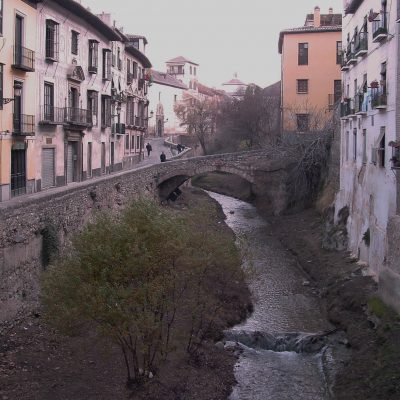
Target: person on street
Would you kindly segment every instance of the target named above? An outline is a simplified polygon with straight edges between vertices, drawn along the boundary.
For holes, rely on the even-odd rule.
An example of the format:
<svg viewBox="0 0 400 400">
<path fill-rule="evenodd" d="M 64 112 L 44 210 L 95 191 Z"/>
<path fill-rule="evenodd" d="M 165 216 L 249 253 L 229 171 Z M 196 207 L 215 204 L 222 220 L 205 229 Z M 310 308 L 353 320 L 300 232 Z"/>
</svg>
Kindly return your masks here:
<svg viewBox="0 0 400 400">
<path fill-rule="evenodd" d="M 182 150 L 182 148 L 181 144 L 177 144 L 178 155 L 179 154 L 180 154 Z"/>
<path fill-rule="evenodd" d="M 164 152 L 162 152 L 160 156 L 160 160 L 161 162 L 165 162 L 166 160 L 166 156 Z"/>
<path fill-rule="evenodd" d="M 148 156 L 149 157 L 152 150 L 152 145 L 151 147 L 150 143 L 147 143 L 146 148 Z"/>
</svg>

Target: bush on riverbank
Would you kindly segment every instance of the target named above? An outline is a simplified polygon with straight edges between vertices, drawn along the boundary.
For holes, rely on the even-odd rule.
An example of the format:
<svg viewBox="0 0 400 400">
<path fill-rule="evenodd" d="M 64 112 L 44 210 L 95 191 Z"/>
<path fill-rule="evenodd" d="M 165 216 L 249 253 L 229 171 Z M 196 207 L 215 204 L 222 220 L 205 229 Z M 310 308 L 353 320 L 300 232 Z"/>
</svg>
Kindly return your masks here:
<svg viewBox="0 0 400 400">
<path fill-rule="evenodd" d="M 201 347 L 206 339 L 220 337 L 222 328 L 226 327 L 227 316 L 231 311 L 232 304 L 242 302 L 244 298 L 234 298 L 236 285 L 243 285 L 243 273 L 240 268 L 240 255 L 235 246 L 233 236 L 216 228 L 217 214 L 215 207 L 199 207 L 181 212 L 159 207 L 152 202 L 138 201 L 127 208 L 120 216 L 103 214 L 72 241 L 72 248 L 53 264 L 45 276 L 43 287 L 43 302 L 48 320 L 64 331 L 80 331 L 93 327 L 100 334 L 112 340 L 121 350 L 129 382 L 142 383 L 153 377 L 172 354 L 180 354 L 184 361 L 186 352 L 192 360 L 198 358 L 202 353 Z M 241 304 L 243 310 L 248 304 Z"/>
</svg>

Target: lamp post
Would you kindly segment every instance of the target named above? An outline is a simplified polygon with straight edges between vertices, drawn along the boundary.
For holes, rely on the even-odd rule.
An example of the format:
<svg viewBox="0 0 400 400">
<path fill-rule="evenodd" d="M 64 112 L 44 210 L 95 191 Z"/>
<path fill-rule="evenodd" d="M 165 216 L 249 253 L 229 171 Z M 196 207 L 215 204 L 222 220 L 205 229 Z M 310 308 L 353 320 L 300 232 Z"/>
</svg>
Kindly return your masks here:
<svg viewBox="0 0 400 400">
<path fill-rule="evenodd" d="M 14 89 L 14 98 L 2 98 L 2 104 L 7 104 L 11 102 L 16 100 L 17 97 L 21 97 L 22 93 L 22 83 L 18 82 L 15 82 L 13 87 Z"/>
</svg>

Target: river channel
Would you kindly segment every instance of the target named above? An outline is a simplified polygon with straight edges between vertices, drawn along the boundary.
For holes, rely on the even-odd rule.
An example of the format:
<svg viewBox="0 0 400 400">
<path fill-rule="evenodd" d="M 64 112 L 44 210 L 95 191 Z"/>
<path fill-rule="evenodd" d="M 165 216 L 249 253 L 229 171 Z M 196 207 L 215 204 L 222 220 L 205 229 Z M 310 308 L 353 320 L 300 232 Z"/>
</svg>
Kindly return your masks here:
<svg viewBox="0 0 400 400">
<path fill-rule="evenodd" d="M 239 245 L 244 248 L 244 268 L 250 271 L 248 281 L 253 297 L 254 311 L 245 322 L 226 332 L 226 340 L 236 343 L 240 353 L 235 369 L 236 384 L 229 400 L 326 400 L 333 399 L 330 392 L 330 387 L 339 357 L 339 339 L 325 334 L 334 330 L 325 317 L 321 301 L 305 274 L 299 267 L 294 257 L 273 235 L 268 222 L 259 215 L 255 207 L 245 202 L 219 194 L 208 192 L 210 196 L 220 203 L 227 218 L 226 222 L 237 236 Z"/>
</svg>

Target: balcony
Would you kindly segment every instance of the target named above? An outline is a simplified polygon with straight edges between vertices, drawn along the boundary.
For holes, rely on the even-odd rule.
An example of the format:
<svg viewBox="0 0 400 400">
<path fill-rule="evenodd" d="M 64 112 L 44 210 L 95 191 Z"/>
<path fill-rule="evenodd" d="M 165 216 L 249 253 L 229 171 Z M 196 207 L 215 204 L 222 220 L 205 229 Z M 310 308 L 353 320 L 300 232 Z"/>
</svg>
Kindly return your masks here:
<svg viewBox="0 0 400 400">
<path fill-rule="evenodd" d="M 50 105 L 46 105 L 41 107 L 41 118 L 39 122 L 39 124 L 44 125 L 60 125 L 64 123 L 65 119 L 65 108 L 55 107 Z"/>
<path fill-rule="evenodd" d="M 380 110 L 385 110 L 387 107 L 387 94 L 385 88 L 381 87 L 378 89 L 374 89 L 372 92 L 371 100 L 371 104 L 372 108 Z"/>
<path fill-rule="evenodd" d="M 92 114 L 88 111 L 89 110 L 72 107 L 69 107 L 65 108 L 65 123 L 78 126 L 88 127 L 92 126 Z"/>
<path fill-rule="evenodd" d="M 16 45 L 13 49 L 13 62 L 12 67 L 26 72 L 35 72 L 35 52 L 26 48 L 22 46 Z"/>
<path fill-rule="evenodd" d="M 356 64 L 357 62 L 357 58 L 355 54 L 355 47 L 354 42 L 350 42 L 352 43 L 349 43 L 346 53 L 347 64 L 349 65 Z"/>
<path fill-rule="evenodd" d="M 98 67 L 95 65 L 89 65 L 88 68 L 88 72 L 91 74 L 97 74 L 98 72 Z"/>
<path fill-rule="evenodd" d="M 345 99 L 340 105 L 340 116 L 342 119 L 346 119 L 348 117 L 355 116 L 354 101 L 353 99 Z"/>
<path fill-rule="evenodd" d="M 112 125 L 112 131 L 111 133 L 115 134 L 124 135 L 125 133 L 125 124 L 121 123 L 116 123 Z"/>
<path fill-rule="evenodd" d="M 362 31 L 357 36 L 355 40 L 355 57 L 359 57 L 363 56 L 368 53 L 368 33 L 364 31 Z"/>
<path fill-rule="evenodd" d="M 129 73 L 128 71 L 127 76 L 127 84 L 129 85 L 133 83 L 134 79 L 134 75 L 133 73 Z"/>
<path fill-rule="evenodd" d="M 354 100 L 355 108 L 355 114 L 358 115 L 366 115 L 367 113 L 368 107 L 368 103 L 369 102 L 365 101 L 366 95 L 366 93 L 360 93 L 356 95 Z"/>
<path fill-rule="evenodd" d="M 138 84 L 138 88 L 139 90 L 143 89 L 145 82 L 146 81 L 142 78 L 140 79 L 139 80 Z"/>
<path fill-rule="evenodd" d="M 380 12 L 379 16 L 374 20 L 372 22 L 372 32 L 373 42 L 379 42 L 387 38 L 388 36 L 387 22 L 388 14 L 387 12 Z"/>
<path fill-rule="evenodd" d="M 349 64 L 348 66 L 346 55 L 345 52 L 343 52 L 342 57 L 341 67 L 341 71 L 348 71 L 350 68 Z"/>
<path fill-rule="evenodd" d="M 35 136 L 35 116 L 31 115 L 17 114 L 19 115 L 15 114 L 13 116 L 13 134 L 19 136 Z"/>
</svg>

